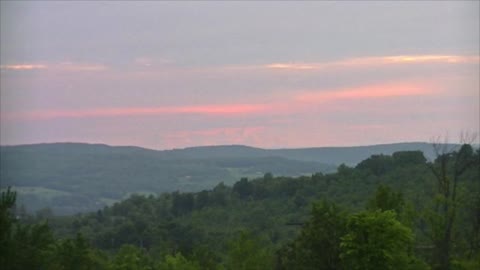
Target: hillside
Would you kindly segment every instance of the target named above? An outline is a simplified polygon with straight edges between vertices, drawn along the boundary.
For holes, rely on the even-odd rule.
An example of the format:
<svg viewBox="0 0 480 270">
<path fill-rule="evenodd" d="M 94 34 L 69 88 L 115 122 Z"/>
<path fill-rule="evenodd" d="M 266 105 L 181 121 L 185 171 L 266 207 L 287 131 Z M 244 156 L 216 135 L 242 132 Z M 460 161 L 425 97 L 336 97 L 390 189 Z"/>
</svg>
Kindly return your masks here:
<svg viewBox="0 0 480 270">
<path fill-rule="evenodd" d="M 248 266 L 239 269 L 318 269 L 318 265 L 333 264 L 329 269 L 445 269 L 436 267 L 438 258 L 432 256 L 441 246 L 435 241 L 443 235 L 431 235 L 435 230 L 448 226 L 441 221 L 446 217 L 442 209 L 437 207 L 439 202 L 449 207 L 452 202 L 438 200 L 441 195 L 438 191 L 439 182 L 432 170 L 444 172 L 448 179 L 456 179 L 458 194 L 455 200 L 456 216 L 451 239 L 451 258 L 459 267 L 454 269 L 478 269 L 478 238 L 479 166 L 479 151 L 466 146 L 461 152 L 453 152 L 429 163 L 420 151 L 397 152 L 392 155 L 372 156 L 353 167 L 341 166 L 336 173 L 324 174 L 319 173 L 311 176 L 289 177 L 267 175 L 251 180 L 242 179 L 231 187 L 220 184 L 211 189 L 198 192 L 175 192 L 152 196 L 134 195 L 127 199 L 95 212 L 67 217 L 50 217 L 50 225 L 59 239 L 72 238 L 81 232 L 91 247 L 116 256 L 104 257 L 105 264 L 114 264 L 124 256 L 143 253 L 142 263 L 156 269 L 238 269 L 231 266 L 238 265 L 234 258 L 248 262 Z M 395 267 L 349 267 L 345 255 L 358 254 L 360 260 L 378 250 L 403 258 L 392 262 L 383 260 L 383 264 L 391 264 Z M 360 236 L 355 246 L 347 247 L 354 250 L 369 248 L 367 253 L 347 253 L 344 243 L 351 241 L 347 234 Z M 162 263 L 171 261 L 171 255 L 186 264 L 190 263 L 196 267 L 165 268 Z M 464 168 L 461 172 L 452 168 L 459 165 Z M 392 246 L 383 243 L 392 241 L 398 243 Z M 398 262 L 403 262 L 403 266 L 397 267 Z"/>
<path fill-rule="evenodd" d="M 343 164 L 353 166 L 372 155 L 377 154 L 391 155 L 395 152 L 402 151 L 422 151 L 427 159 L 430 160 L 435 156 L 431 143 L 417 142 L 410 143 L 397 143 L 366 146 L 338 147 L 318 147 L 290 149 L 262 149 L 239 145 L 223 146 L 213 146 L 195 147 L 165 151 L 161 151 L 167 155 L 174 155 L 180 157 L 198 158 L 205 157 L 249 157 L 247 158 L 274 156 L 297 160 L 308 161 L 314 161 L 322 163 L 338 165 Z"/>
<path fill-rule="evenodd" d="M 19 193 L 19 204 L 24 204 L 29 212 L 49 206 L 56 214 L 66 214 L 94 210 L 124 198 L 133 193 L 149 194 L 176 191 L 198 191 L 211 188 L 221 182 L 229 185 L 243 177 L 259 177 L 268 172 L 278 175 L 290 176 L 307 175 L 317 172 L 332 172 L 341 163 L 352 165 L 373 154 L 390 154 L 396 151 L 409 150 L 422 150 L 427 157 L 432 157 L 432 147 L 425 143 L 409 143 L 354 147 L 341 147 L 268 150 L 238 145 L 201 147 L 158 151 L 138 147 L 75 143 L 57 143 L 13 146 L 1 146 L 0 151 L 0 187 L 14 186 Z"/>
</svg>

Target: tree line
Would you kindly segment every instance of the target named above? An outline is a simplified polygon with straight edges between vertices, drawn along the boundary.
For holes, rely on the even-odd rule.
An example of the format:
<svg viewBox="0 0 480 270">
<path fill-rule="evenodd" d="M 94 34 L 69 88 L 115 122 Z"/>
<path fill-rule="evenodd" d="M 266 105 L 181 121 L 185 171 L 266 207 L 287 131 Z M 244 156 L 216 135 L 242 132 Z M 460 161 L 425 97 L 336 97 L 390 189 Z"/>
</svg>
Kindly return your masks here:
<svg viewBox="0 0 480 270">
<path fill-rule="evenodd" d="M 35 217 L 22 214 L 15 210 L 15 193 L 9 189 L 2 193 L 0 213 L 1 246 L 0 263 L 8 269 L 294 269 L 480 269 L 480 166 L 479 151 L 466 144 L 453 151 L 439 150 L 435 160 L 428 162 L 420 151 L 397 152 L 392 155 L 374 155 L 354 167 L 340 166 L 336 173 L 294 177 L 273 176 L 270 172 L 260 178 L 251 180 L 243 178 L 230 187 L 221 183 L 211 190 L 196 192 L 175 192 L 147 196 L 133 195 L 128 199 L 93 213 L 63 217 Z"/>
</svg>

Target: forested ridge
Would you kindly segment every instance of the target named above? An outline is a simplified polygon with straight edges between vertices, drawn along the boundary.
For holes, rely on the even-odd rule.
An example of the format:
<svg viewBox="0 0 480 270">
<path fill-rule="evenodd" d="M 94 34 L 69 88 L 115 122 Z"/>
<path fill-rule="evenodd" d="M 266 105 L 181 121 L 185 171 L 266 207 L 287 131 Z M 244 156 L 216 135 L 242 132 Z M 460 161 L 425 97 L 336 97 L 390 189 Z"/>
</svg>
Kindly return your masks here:
<svg viewBox="0 0 480 270">
<path fill-rule="evenodd" d="M 480 269 L 480 151 L 466 144 L 451 151 L 439 151 L 435 161 L 429 162 L 420 151 L 406 151 L 385 155 L 374 155 L 352 167 L 341 165 L 335 173 L 296 177 L 277 176 L 270 173 L 255 179 L 242 178 L 231 186 L 220 183 L 212 189 L 198 192 L 174 192 L 155 195 L 135 195 L 96 212 L 72 216 L 56 217 L 43 212 L 31 217 L 15 206 L 15 192 L 8 190 L 2 193 L 0 225 L 1 233 L 1 264 L 7 269 L 441 269 Z"/>
<path fill-rule="evenodd" d="M 23 204 L 28 212 L 34 212 L 48 206 L 56 215 L 66 215 L 84 212 L 95 211 L 113 203 L 128 198 L 131 193 L 153 194 L 166 192 L 181 191 L 195 192 L 212 188 L 222 181 L 227 185 L 231 185 L 243 177 L 255 178 L 263 176 L 267 171 L 276 175 L 289 176 L 311 175 L 316 172 L 330 173 L 335 171 L 338 166 L 343 163 L 353 166 L 373 154 L 391 154 L 396 151 L 411 150 L 422 150 L 427 158 L 431 159 L 433 154 L 432 147 L 426 143 L 404 143 L 350 147 L 331 147 L 288 149 L 264 149 L 238 145 L 209 146 L 159 151 L 137 147 L 76 143 L 55 143 L 51 144 L 18 145 L 14 146 L 0 146 L 0 187 L 13 186 L 17 192 L 17 204 Z"/>
</svg>

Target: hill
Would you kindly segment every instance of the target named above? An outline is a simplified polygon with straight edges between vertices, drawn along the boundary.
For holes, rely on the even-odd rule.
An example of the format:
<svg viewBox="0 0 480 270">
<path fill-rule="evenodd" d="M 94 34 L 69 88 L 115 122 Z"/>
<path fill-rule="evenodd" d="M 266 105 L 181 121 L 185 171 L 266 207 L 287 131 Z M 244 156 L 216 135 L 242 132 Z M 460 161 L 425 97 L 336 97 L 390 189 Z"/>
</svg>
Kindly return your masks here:
<svg viewBox="0 0 480 270">
<path fill-rule="evenodd" d="M 339 147 L 292 149 L 262 149 L 239 145 L 196 147 L 161 151 L 129 146 L 111 146 L 100 144 L 68 143 L 0 146 L 0 187 L 14 186 L 19 193 L 19 204 L 24 204 L 30 212 L 49 206 L 56 214 L 68 214 L 98 209 L 135 193 L 147 194 L 176 191 L 198 191 L 211 188 L 221 182 L 229 185 L 243 177 L 258 177 L 270 172 L 276 175 L 292 176 L 307 175 L 317 172 L 333 172 L 338 165 L 342 163 L 353 165 L 374 154 L 390 154 L 396 151 L 413 150 L 422 150 L 427 157 L 433 156 L 432 147 L 426 143 L 407 143 L 354 147 Z"/>
<path fill-rule="evenodd" d="M 363 263 L 361 269 L 434 269 L 444 256 L 450 256 L 452 263 L 460 267 L 451 269 L 479 269 L 478 221 L 479 185 L 479 150 L 466 146 L 462 150 L 438 157 L 430 163 L 420 151 L 406 151 L 385 155 L 374 155 L 360 162 L 354 167 L 340 166 L 336 173 L 323 174 L 319 173 L 310 176 L 290 177 L 266 175 L 252 180 L 243 179 L 230 186 L 219 184 L 212 189 L 199 192 L 175 192 L 152 196 L 136 195 L 95 212 L 67 217 L 50 217 L 49 223 L 59 240 L 76 237 L 76 242 L 83 243 L 76 235 L 80 232 L 92 247 L 112 256 L 103 255 L 104 264 L 127 263 L 126 258 L 144 258 L 134 261 L 154 269 L 315 269 L 320 265 L 333 265 L 328 269 L 355 269 L 357 258 L 353 263 L 344 256 L 355 256 L 360 260 L 373 254 L 391 254 L 399 258 L 391 261 L 380 255 L 376 257 L 383 261 L 379 268 L 377 259 Z M 443 250 L 443 243 L 439 239 L 452 243 L 449 254 L 436 257 L 437 252 Z M 170 268 L 164 266 L 164 262 L 173 264 L 172 255 L 176 261 L 195 266 Z M 449 227 L 445 219 L 455 223 L 449 236 L 434 233 Z M 455 205 L 456 216 L 442 209 Z M 454 184 L 443 190 L 441 179 Z M 249 262 L 241 268 L 235 268 L 240 262 Z M 25 222 L 33 221 L 27 216 L 20 217 Z M 345 246 L 353 240 L 355 245 Z"/>
<path fill-rule="evenodd" d="M 391 155 L 395 152 L 404 151 L 422 151 L 428 160 L 433 159 L 435 155 L 432 144 L 423 142 L 412 142 L 410 143 L 402 143 L 384 144 L 365 146 L 337 147 L 318 147 L 290 149 L 262 149 L 239 145 L 219 146 L 211 146 L 195 147 L 163 151 L 166 155 L 175 155 L 181 157 L 199 158 L 204 157 L 216 157 L 220 158 L 227 157 L 262 157 L 273 156 L 282 157 L 295 160 L 308 161 L 313 161 L 328 164 L 333 164 L 337 166 L 343 164 L 353 166 L 372 155 L 377 154 Z"/>
</svg>

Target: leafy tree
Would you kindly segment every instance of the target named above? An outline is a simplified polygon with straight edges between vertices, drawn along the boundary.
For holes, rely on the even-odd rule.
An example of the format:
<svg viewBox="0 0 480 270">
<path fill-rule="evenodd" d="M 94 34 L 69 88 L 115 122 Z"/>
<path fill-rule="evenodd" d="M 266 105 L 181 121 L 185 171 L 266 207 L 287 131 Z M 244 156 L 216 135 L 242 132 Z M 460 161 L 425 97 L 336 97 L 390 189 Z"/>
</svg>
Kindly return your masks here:
<svg viewBox="0 0 480 270">
<path fill-rule="evenodd" d="M 244 231 L 241 231 L 234 240 L 229 243 L 229 248 L 227 254 L 226 264 L 226 268 L 230 270 L 257 270 L 272 269 L 272 258 L 268 252 L 262 248 L 259 242 L 250 234 Z"/>
<path fill-rule="evenodd" d="M 304 226 L 298 238 L 292 243 L 280 250 L 278 254 L 279 258 L 279 269 L 341 269 L 340 258 L 340 238 L 345 234 L 346 218 L 346 214 L 334 204 L 324 200 L 319 203 L 313 205 L 310 220 Z"/>
<path fill-rule="evenodd" d="M 199 263 L 195 261 L 191 261 L 186 258 L 180 253 L 176 253 L 175 255 L 166 255 L 163 263 L 161 263 L 159 268 L 163 270 L 199 270 L 201 269 Z"/>
<path fill-rule="evenodd" d="M 458 151 L 452 151 L 448 149 L 446 144 L 433 144 L 437 157 L 434 162 L 429 164 L 429 166 L 436 180 L 437 191 L 433 209 L 427 213 L 427 220 L 430 226 L 430 236 L 434 246 L 434 253 L 433 257 L 435 269 L 446 270 L 451 269 L 452 246 L 454 235 L 454 225 L 457 216 L 458 200 L 457 196 L 460 179 L 472 166 L 478 166 L 479 164 L 473 153 L 472 145 L 466 144 L 462 145 Z"/>
<path fill-rule="evenodd" d="M 370 171 L 373 174 L 379 176 L 384 174 L 390 170 L 393 166 L 393 159 L 391 156 L 381 155 L 372 155 L 371 157 L 359 163 L 356 167 L 357 169 Z"/>
<path fill-rule="evenodd" d="M 46 223 L 27 225 L 29 224 L 19 224 L 13 215 L 12 209 L 16 201 L 16 193 L 9 188 L 1 193 L 0 204 L 0 266 L 13 270 L 18 269 L 30 269 L 39 268 L 43 266 L 45 262 L 45 252 L 53 242 L 53 237 L 50 229 Z"/>
<path fill-rule="evenodd" d="M 401 152 L 396 152 L 392 154 L 392 158 L 393 158 L 395 164 L 401 166 L 414 165 L 418 165 L 425 164 L 427 160 L 426 159 L 422 151 L 399 151 Z"/>
<path fill-rule="evenodd" d="M 8 261 L 11 256 L 12 234 L 12 227 L 14 222 L 14 218 L 11 209 L 15 204 L 16 198 L 16 193 L 12 191 L 10 187 L 8 187 L 7 190 L 1 192 L 0 203 L 0 265 L 8 265 Z"/>
<path fill-rule="evenodd" d="M 117 253 L 114 258 L 110 265 L 110 269 L 115 270 L 149 270 L 153 268 L 149 259 L 142 250 L 135 246 L 131 245 L 123 245 Z"/>
<path fill-rule="evenodd" d="M 177 192 L 172 193 L 172 212 L 176 215 L 180 215 L 185 214 L 191 212 L 194 208 L 194 197 L 192 193 L 181 193 L 177 191 Z"/>
<path fill-rule="evenodd" d="M 8 259 L 11 265 L 10 269 L 31 269 L 38 268 L 45 265 L 47 262 L 48 252 L 54 243 L 54 239 L 51 231 L 46 222 L 36 224 L 16 224 L 15 226 L 11 244 L 9 248 Z M 5 264 L 9 266 L 9 263 Z"/>
<path fill-rule="evenodd" d="M 396 192 L 387 186 L 381 185 L 377 189 L 374 197 L 372 197 L 367 204 L 367 210 L 379 210 L 384 211 L 391 210 L 395 211 L 398 216 L 403 208 L 405 203 L 403 197 L 403 196 L 400 192 Z"/>
<path fill-rule="evenodd" d="M 7 234 L 0 258 L 9 258 L 6 269 L 62 269 L 73 268 L 73 261 L 82 261 L 86 269 L 177 269 L 269 269 L 273 267 L 270 251 L 275 247 L 281 247 L 276 256 L 276 269 L 356 269 L 376 269 L 380 267 L 402 269 L 425 269 L 425 265 L 415 258 L 412 253 L 428 261 L 432 256 L 431 251 L 436 250 L 433 240 L 441 238 L 447 220 L 442 213 L 442 196 L 438 195 L 438 182 L 425 163 L 441 171 L 441 162 L 426 163 L 421 154 L 414 152 L 400 153 L 373 159 L 356 168 L 343 166 L 335 173 L 296 177 L 261 177 L 253 180 L 241 179 L 234 190 L 220 182 L 213 190 L 196 193 L 164 193 L 157 197 L 137 195 L 97 212 L 69 217 L 49 217 L 49 225 L 29 218 L 21 219 L 15 216 L 10 207 L 1 212 L 0 228 Z M 478 264 L 480 191 L 478 151 L 465 148 L 464 160 L 477 160 L 458 177 L 455 203 L 449 201 L 449 209 L 456 211 L 451 240 L 451 269 L 478 269 Z M 389 234 L 407 227 L 416 232 L 425 231 L 434 235 L 431 240 L 420 234 L 416 235 L 417 242 L 414 248 L 411 239 L 395 246 L 390 242 L 399 243 Z M 415 215 L 406 214 L 424 209 L 429 200 L 435 201 L 427 220 L 414 220 Z M 446 163 L 447 177 L 452 185 L 457 152 L 450 153 Z M 331 200 L 314 204 L 309 221 L 302 222 L 309 214 L 308 204 L 319 198 Z M 235 233 L 245 228 L 251 229 L 257 237 Z M 350 216 L 341 208 L 357 213 L 366 205 L 369 211 Z M 73 239 L 54 240 L 49 226 L 55 229 L 56 235 Z M 108 251 L 111 258 L 91 247 L 88 243 Z M 76 232 L 81 232 L 88 241 L 75 239 Z M 120 248 L 122 244 L 131 244 L 133 248 Z M 285 223 L 293 220 L 298 222 L 289 227 Z M 391 213 L 394 219 L 386 218 L 383 213 Z M 367 256 L 359 256 L 362 250 L 368 250 Z"/>
<path fill-rule="evenodd" d="M 197 193 L 196 199 L 195 202 L 195 208 L 197 209 L 201 209 L 209 204 L 209 192 L 205 190 L 200 191 L 202 192 Z"/>
<path fill-rule="evenodd" d="M 240 198 L 244 199 L 248 197 L 253 194 L 254 188 L 253 184 L 250 182 L 249 182 L 247 178 L 241 178 L 241 180 L 237 182 L 233 185 L 233 187 L 232 191 L 236 193 L 240 196 Z"/>
<path fill-rule="evenodd" d="M 73 239 L 58 240 L 47 253 L 48 258 L 47 267 L 49 269 L 66 269 L 79 270 L 102 269 L 106 267 L 106 259 L 100 254 L 91 249 L 87 241 L 81 234 L 77 234 L 77 236 Z"/>
<path fill-rule="evenodd" d="M 370 270 L 407 269 L 412 260 L 410 252 L 413 241 L 413 232 L 396 220 L 395 211 L 386 211 L 364 212 L 350 216 L 347 225 L 347 234 L 341 238 L 341 252 L 340 257 L 345 269 L 360 270 L 372 269 Z"/>
<path fill-rule="evenodd" d="M 210 198 L 211 203 L 215 205 L 219 205 L 223 206 L 227 204 L 227 199 L 228 187 L 222 182 L 221 182 L 217 185 L 216 185 L 212 191 Z"/>
<path fill-rule="evenodd" d="M 271 172 L 267 172 L 266 174 L 265 172 L 263 179 L 264 177 L 264 180 L 268 182 L 273 180 L 274 178 L 273 174 Z"/>
<path fill-rule="evenodd" d="M 206 246 L 202 246 L 198 245 L 200 246 L 196 246 L 193 252 L 192 259 L 198 263 L 201 269 L 206 270 L 213 270 L 218 269 L 221 267 L 218 263 L 219 259 L 217 255 L 212 251 L 210 247 Z"/>
</svg>

